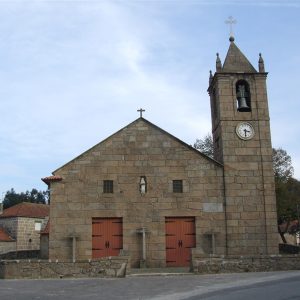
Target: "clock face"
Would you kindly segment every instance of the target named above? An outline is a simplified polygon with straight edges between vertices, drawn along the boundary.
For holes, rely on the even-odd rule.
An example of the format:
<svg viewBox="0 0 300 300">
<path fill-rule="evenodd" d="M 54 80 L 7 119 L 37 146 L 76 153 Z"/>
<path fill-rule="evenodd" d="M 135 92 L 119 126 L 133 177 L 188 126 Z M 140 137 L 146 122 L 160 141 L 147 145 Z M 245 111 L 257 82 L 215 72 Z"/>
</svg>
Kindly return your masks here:
<svg viewBox="0 0 300 300">
<path fill-rule="evenodd" d="M 251 124 L 246 122 L 242 122 L 238 124 L 236 128 L 236 132 L 239 137 L 244 140 L 248 140 L 251 139 L 254 135 L 254 130 Z"/>
</svg>

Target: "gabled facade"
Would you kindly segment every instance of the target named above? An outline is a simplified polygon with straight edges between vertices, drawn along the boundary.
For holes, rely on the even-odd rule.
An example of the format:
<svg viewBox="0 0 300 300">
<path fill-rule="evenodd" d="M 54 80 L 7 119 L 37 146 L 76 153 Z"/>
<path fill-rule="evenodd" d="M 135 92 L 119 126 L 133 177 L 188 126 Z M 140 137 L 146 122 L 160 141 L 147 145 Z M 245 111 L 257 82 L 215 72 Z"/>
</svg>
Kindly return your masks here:
<svg viewBox="0 0 300 300">
<path fill-rule="evenodd" d="M 129 254 L 132 267 L 145 266 L 153 267 L 176 266 L 188 266 L 191 261 L 191 249 L 196 249 L 204 255 L 259 254 L 274 254 L 278 253 L 276 229 L 276 208 L 271 158 L 271 145 L 264 66 L 261 56 L 258 73 L 232 40 L 223 66 L 218 56 L 216 73 L 210 76 L 209 94 L 211 99 L 212 117 L 212 129 L 214 141 L 215 160 L 208 157 L 141 117 L 135 121 L 54 172 L 52 176 L 42 179 L 51 187 L 51 204 L 49 242 L 49 258 L 54 260 L 83 259 L 92 259 L 124 253 Z"/>
<path fill-rule="evenodd" d="M 147 266 L 185 265 L 189 264 L 191 247 L 203 247 L 211 248 L 211 244 L 207 243 L 205 234 L 217 233 L 217 247 L 213 250 L 220 254 L 225 252 L 225 243 L 224 234 L 225 222 L 223 210 L 223 170 L 221 165 L 151 123 L 143 118 L 139 118 L 115 134 L 56 171 L 54 173 L 56 177 L 62 177 L 61 181 L 51 183 L 51 215 L 49 257 L 53 259 L 69 259 L 72 255 L 72 237 L 76 236 L 76 259 L 87 259 L 118 254 L 120 249 L 130 253 L 132 266 L 138 266 L 141 260 L 146 259 Z M 179 262 L 181 254 L 171 250 L 176 246 L 187 252 L 184 262 Z M 143 254 L 142 227 L 146 232 L 145 258 Z M 184 235 L 177 238 L 173 234 Z M 170 236 L 166 242 L 166 234 Z M 141 190 L 144 182 L 145 188 Z M 196 234 L 201 231 L 202 235 Z"/>
</svg>

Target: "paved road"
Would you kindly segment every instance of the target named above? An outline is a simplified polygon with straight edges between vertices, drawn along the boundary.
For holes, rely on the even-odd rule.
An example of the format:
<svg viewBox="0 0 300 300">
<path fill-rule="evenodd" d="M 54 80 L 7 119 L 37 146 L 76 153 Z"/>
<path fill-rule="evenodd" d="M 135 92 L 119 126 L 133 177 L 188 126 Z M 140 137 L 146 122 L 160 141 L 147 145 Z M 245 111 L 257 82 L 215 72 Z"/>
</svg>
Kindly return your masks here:
<svg viewBox="0 0 300 300">
<path fill-rule="evenodd" d="M 146 300 L 150 299 L 155 300 L 173 300 L 186 299 L 191 300 L 202 299 L 215 300 L 219 299 L 226 300 L 249 300 L 293 300 L 300 299 L 300 271 L 292 271 L 288 272 L 250 273 L 235 274 L 203 275 L 167 276 L 129 277 L 122 279 L 79 279 L 25 280 L 0 280 L 0 300 L 29 300 L 41 299 L 45 300 L 52 299 L 58 300 L 65 299 L 87 299 L 91 300 L 98 299 Z"/>
</svg>

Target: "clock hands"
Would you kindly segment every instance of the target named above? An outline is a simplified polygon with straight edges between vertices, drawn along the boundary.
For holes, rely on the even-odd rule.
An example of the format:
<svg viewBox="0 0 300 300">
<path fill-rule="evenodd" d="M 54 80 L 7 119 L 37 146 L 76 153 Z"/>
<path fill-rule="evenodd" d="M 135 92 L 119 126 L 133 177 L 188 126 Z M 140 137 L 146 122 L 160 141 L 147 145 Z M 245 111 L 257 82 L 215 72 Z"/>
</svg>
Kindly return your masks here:
<svg viewBox="0 0 300 300">
<path fill-rule="evenodd" d="M 254 135 L 255 134 L 254 129 L 250 123 L 246 122 L 240 122 L 236 127 L 236 133 L 238 136 L 240 138 L 244 140 L 250 140 Z"/>
<path fill-rule="evenodd" d="M 250 131 L 246 129 L 242 130 L 244 131 L 245 137 L 247 137 L 247 133 L 250 133 Z"/>
</svg>

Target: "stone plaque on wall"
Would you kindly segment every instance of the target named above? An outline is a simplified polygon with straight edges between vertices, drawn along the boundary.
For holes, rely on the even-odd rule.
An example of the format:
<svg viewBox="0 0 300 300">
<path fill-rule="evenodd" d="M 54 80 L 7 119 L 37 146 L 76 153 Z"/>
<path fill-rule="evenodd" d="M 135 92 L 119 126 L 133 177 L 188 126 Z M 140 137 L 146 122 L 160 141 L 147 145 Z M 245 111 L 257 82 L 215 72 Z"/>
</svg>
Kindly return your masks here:
<svg viewBox="0 0 300 300">
<path fill-rule="evenodd" d="M 223 212 L 223 204 L 221 203 L 203 203 L 203 211 L 206 212 Z"/>
</svg>

